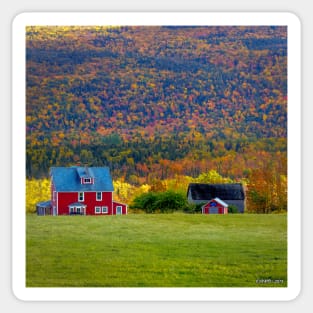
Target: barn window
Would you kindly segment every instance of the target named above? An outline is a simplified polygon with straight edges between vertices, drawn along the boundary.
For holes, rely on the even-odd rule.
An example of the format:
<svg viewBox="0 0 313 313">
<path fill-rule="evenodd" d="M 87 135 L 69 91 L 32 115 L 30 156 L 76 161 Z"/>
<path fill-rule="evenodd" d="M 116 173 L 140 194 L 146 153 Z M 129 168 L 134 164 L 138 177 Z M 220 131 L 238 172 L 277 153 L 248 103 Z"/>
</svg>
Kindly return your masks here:
<svg viewBox="0 0 313 313">
<path fill-rule="evenodd" d="M 84 184 L 91 184 L 92 180 L 91 182 L 91 178 L 84 178 Z"/>
<path fill-rule="evenodd" d="M 108 212 L 108 207 L 107 206 L 103 206 L 102 208 L 102 212 L 103 214 L 107 214 Z"/>
<path fill-rule="evenodd" d="M 84 192 L 79 192 L 78 195 L 78 201 L 81 201 L 79 202 L 84 201 Z"/>
<path fill-rule="evenodd" d="M 102 199 L 102 192 L 97 192 L 96 195 L 96 199 L 97 201 L 101 201 Z"/>
<path fill-rule="evenodd" d="M 101 207 L 100 206 L 96 206 L 95 209 L 95 214 L 100 214 L 101 212 Z"/>
</svg>

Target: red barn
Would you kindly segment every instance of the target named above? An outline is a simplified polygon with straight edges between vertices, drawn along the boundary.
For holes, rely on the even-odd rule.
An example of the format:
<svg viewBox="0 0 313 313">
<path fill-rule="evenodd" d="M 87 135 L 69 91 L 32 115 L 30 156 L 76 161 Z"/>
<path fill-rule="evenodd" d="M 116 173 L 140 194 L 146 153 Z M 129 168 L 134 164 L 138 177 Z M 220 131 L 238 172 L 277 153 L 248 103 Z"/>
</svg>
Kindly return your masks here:
<svg viewBox="0 0 313 313">
<path fill-rule="evenodd" d="M 202 214 L 228 214 L 228 204 L 218 198 L 215 198 L 211 200 L 206 204 L 202 206 Z"/>
<path fill-rule="evenodd" d="M 112 215 L 127 214 L 127 205 L 119 202 L 113 201 L 113 184 L 109 169 L 105 167 L 54 167 L 50 169 L 51 183 L 51 191 L 50 214 L 55 215 Z M 41 211 L 47 213 L 47 208 L 44 210 L 39 210 L 37 205 L 37 212 L 40 216 Z"/>
</svg>

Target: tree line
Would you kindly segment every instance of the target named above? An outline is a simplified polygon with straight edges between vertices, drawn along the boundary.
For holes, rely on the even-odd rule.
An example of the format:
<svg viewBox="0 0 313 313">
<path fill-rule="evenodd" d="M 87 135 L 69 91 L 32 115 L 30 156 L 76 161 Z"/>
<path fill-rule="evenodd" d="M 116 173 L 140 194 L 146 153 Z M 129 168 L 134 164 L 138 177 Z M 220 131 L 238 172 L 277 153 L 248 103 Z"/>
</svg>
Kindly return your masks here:
<svg viewBox="0 0 313 313">
<path fill-rule="evenodd" d="M 135 185 L 128 182 L 123 179 L 113 179 L 114 193 L 113 199 L 128 204 L 129 208 L 129 213 L 172 213 L 177 211 L 196 214 L 201 212 L 201 207 L 204 203 L 196 205 L 187 203 L 187 191 L 189 183 L 206 183 L 215 184 L 240 182 L 245 186 L 246 194 L 246 209 L 245 213 L 266 213 L 285 212 L 288 210 L 287 203 L 287 176 L 279 174 L 279 167 L 285 164 L 275 165 L 270 159 L 263 164 L 262 169 L 252 170 L 248 178 L 239 181 L 220 175 L 216 170 L 212 170 L 202 173 L 196 177 L 178 175 L 173 178 L 162 179 L 156 178 L 151 180 L 150 184 Z M 37 203 L 51 199 L 50 183 L 48 178 L 42 179 L 26 179 L 26 212 L 31 213 L 35 212 Z M 238 213 L 237 207 L 229 207 L 229 213 Z"/>
<path fill-rule="evenodd" d="M 26 30 L 26 172 L 29 179 L 48 177 L 49 167 L 82 164 L 93 166 L 110 166 L 113 177 L 138 188 L 145 185 L 154 186 L 156 181 L 164 181 L 178 177 L 191 177 L 195 179 L 200 175 L 214 170 L 220 175 L 236 181 L 244 180 L 248 182 L 251 203 L 257 203 L 255 211 L 262 205 L 267 212 L 282 207 L 287 179 L 287 168 L 285 160 L 287 156 L 287 27 L 281 26 L 158 27 L 131 27 L 28 26 Z M 270 197 L 260 193 L 259 186 L 266 190 Z"/>
</svg>

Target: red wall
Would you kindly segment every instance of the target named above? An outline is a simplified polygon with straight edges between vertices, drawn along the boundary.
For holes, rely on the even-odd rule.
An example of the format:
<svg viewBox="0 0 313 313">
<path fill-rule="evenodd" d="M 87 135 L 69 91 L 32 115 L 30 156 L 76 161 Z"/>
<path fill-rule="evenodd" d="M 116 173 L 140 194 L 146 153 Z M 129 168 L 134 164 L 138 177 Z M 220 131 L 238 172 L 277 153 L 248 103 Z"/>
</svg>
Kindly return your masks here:
<svg viewBox="0 0 313 313">
<path fill-rule="evenodd" d="M 125 214 L 127 214 L 127 205 L 125 204 L 120 203 L 116 202 L 113 202 L 113 214 L 116 214 L 116 208 L 117 206 L 121 206 L 122 208 L 122 212 L 123 216 Z"/>
<path fill-rule="evenodd" d="M 220 204 L 214 201 L 211 201 L 210 202 L 206 204 L 203 208 L 203 214 L 210 214 L 210 208 L 212 208 L 210 205 L 212 202 L 215 202 L 216 204 L 216 206 L 212 207 L 214 208 L 218 208 L 218 214 L 224 214 L 224 206 L 223 206 Z M 227 208 L 226 211 L 227 213 Z"/>
<path fill-rule="evenodd" d="M 86 210 L 86 215 L 111 215 L 113 206 L 112 205 L 112 192 L 102 192 L 102 200 L 97 202 L 96 197 L 96 192 L 84 192 L 84 201 L 81 202 L 87 205 Z M 58 215 L 69 215 L 69 210 L 68 205 L 73 203 L 78 202 L 78 192 L 58 192 Z M 95 206 L 108 206 L 108 214 L 95 214 Z"/>
</svg>

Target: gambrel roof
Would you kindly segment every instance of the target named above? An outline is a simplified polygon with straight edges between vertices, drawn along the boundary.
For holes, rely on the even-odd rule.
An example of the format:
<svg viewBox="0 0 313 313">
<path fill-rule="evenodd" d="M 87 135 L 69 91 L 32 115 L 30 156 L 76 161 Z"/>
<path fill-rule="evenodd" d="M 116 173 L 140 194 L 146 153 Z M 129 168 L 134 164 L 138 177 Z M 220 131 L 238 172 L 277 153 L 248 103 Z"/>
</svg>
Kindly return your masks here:
<svg viewBox="0 0 313 313">
<path fill-rule="evenodd" d="M 76 192 L 99 191 L 105 191 L 112 192 L 114 191 L 112 179 L 110 173 L 109 168 L 105 167 L 79 167 L 75 166 L 73 167 L 52 167 L 50 170 L 50 176 L 52 177 L 52 181 L 57 192 Z M 81 181 L 82 178 L 89 178 L 89 177 L 93 179 L 93 183 L 87 184 L 82 184 Z"/>
<path fill-rule="evenodd" d="M 191 183 L 188 187 L 187 196 L 189 195 L 192 200 L 199 200 L 208 201 L 212 199 L 217 198 L 224 200 L 222 201 L 233 200 L 245 200 L 245 195 L 244 190 L 242 184 L 238 183 L 228 184 L 209 184 L 195 183 Z"/>
</svg>

